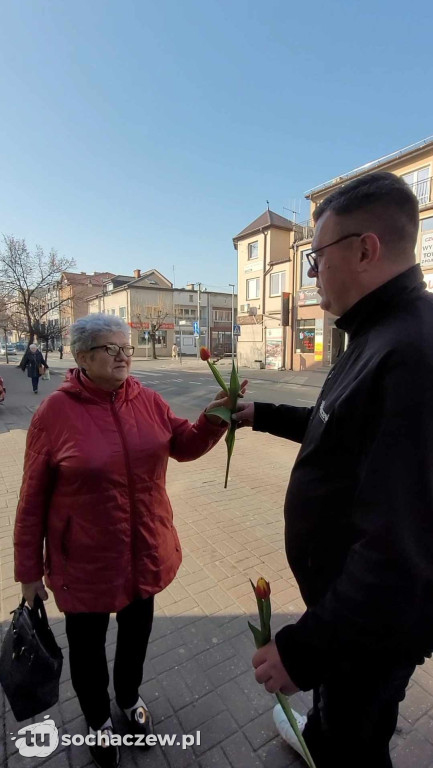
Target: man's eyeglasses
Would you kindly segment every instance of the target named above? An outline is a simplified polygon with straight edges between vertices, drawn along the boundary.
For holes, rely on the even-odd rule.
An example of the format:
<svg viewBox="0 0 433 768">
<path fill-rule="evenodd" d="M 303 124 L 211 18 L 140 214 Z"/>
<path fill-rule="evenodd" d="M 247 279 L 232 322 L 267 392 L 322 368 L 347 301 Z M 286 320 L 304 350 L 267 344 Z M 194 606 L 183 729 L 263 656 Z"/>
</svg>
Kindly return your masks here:
<svg viewBox="0 0 433 768">
<path fill-rule="evenodd" d="M 311 250 L 304 253 L 309 263 L 312 270 L 317 273 L 318 271 L 318 256 L 320 256 L 320 252 L 329 247 L 336 244 L 353 237 L 360 237 L 363 235 L 360 233 L 352 233 L 341 237 L 338 239 L 315 250 Z"/>
<path fill-rule="evenodd" d="M 113 343 L 109 344 L 96 346 L 90 348 L 90 351 L 98 349 L 103 349 L 111 356 L 115 357 L 119 354 L 120 350 L 126 357 L 131 357 L 134 353 L 136 347 L 128 345 L 120 346 Z"/>
</svg>

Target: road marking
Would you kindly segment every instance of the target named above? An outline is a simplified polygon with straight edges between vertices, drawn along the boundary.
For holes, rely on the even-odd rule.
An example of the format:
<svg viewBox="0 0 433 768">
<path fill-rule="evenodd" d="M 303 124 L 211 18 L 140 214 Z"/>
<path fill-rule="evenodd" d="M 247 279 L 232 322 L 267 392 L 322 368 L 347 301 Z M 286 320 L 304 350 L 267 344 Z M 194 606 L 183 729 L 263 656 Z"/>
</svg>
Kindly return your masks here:
<svg viewBox="0 0 433 768">
<path fill-rule="evenodd" d="M 132 371 L 133 375 L 138 376 L 152 376 L 159 377 L 163 375 L 162 373 L 156 373 L 137 371 L 138 372 Z"/>
</svg>

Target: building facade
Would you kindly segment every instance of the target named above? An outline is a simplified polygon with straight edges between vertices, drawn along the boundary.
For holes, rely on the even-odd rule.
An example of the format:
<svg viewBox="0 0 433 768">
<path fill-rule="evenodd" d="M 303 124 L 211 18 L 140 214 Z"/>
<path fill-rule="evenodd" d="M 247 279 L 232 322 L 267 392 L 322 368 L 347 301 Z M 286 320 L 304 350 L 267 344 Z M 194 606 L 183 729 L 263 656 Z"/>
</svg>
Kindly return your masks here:
<svg viewBox="0 0 433 768">
<path fill-rule="evenodd" d="M 293 250 L 296 240 L 302 236 L 302 229 L 295 223 L 271 211 L 267 210 L 232 239 L 238 257 L 238 299 L 239 303 L 238 322 L 241 331 L 237 348 L 239 366 L 279 369 L 286 367 L 292 336 L 291 324 L 293 313 L 289 311 L 289 326 L 282 326 L 282 310 L 283 294 L 290 293 L 287 299 L 290 305 L 294 297 L 291 288 L 293 281 Z"/>
<path fill-rule="evenodd" d="M 419 201 L 420 223 L 416 252 L 416 259 L 424 273 L 427 289 L 433 292 L 433 136 L 413 145 L 371 162 L 307 191 L 306 197 L 310 202 L 310 220 L 298 225 L 270 211 L 266 212 L 233 239 L 238 255 L 239 322 L 242 326 L 238 347 L 240 365 L 301 370 L 321 370 L 333 364 L 346 343 L 345 335 L 335 325 L 336 317 L 321 309 L 315 278 L 308 275 L 309 267 L 306 255 L 310 249 L 314 230 L 312 217 L 315 209 L 329 194 L 349 181 L 376 170 L 385 170 L 402 177 L 411 188 Z M 282 325 L 281 296 L 282 292 L 287 292 L 290 309 L 288 326 Z"/>
<path fill-rule="evenodd" d="M 160 357 L 171 357 L 174 342 L 182 355 L 197 355 L 197 347 L 203 345 L 209 347 L 212 354 L 216 356 L 231 353 L 232 305 L 234 303 L 234 319 L 236 319 L 236 295 L 199 290 L 199 284 L 191 284 L 184 288 L 173 288 L 171 282 L 155 269 L 141 274 L 140 270 L 135 270 L 134 277 L 118 276 L 106 281 L 102 291 L 88 299 L 88 313 L 100 312 L 119 316 L 123 318 L 130 328 L 130 343 L 135 347 L 137 356 L 150 357 L 152 353 L 150 331 L 155 327 L 156 339 L 156 354 Z M 198 324 L 199 308 L 200 306 L 200 323 Z"/>
<path fill-rule="evenodd" d="M 308 191 L 305 197 L 310 200 L 311 217 L 315 209 L 329 194 L 351 180 L 377 170 L 391 172 L 403 178 L 411 188 L 418 199 L 420 214 L 420 224 L 415 256 L 424 273 L 427 289 L 433 292 L 433 136 L 413 145 L 371 162 Z M 315 290 L 315 278 L 308 278 L 308 263 L 304 254 L 311 248 L 312 230 L 312 219 L 304 225 L 304 237 L 295 244 L 295 319 L 294 348 L 293 353 L 294 369 L 327 367 L 334 363 L 337 356 L 345 344 L 344 334 L 335 327 L 336 317 L 320 309 L 320 298 Z"/>
</svg>

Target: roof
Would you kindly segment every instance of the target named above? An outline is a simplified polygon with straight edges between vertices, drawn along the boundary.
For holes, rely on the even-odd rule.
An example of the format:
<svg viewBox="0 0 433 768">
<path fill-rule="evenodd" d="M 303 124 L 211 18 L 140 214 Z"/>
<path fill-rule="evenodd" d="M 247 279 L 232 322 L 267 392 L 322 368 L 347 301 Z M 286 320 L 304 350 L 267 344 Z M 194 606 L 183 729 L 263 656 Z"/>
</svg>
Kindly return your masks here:
<svg viewBox="0 0 433 768">
<path fill-rule="evenodd" d="M 107 279 L 114 277 L 113 273 L 107 272 L 95 273 L 91 274 L 81 273 L 63 272 L 62 274 L 63 278 L 67 280 L 71 284 L 82 284 L 89 285 L 102 286 L 104 281 Z"/>
<path fill-rule="evenodd" d="M 335 178 L 319 185 L 305 192 L 305 196 L 308 200 L 314 194 L 340 184 L 344 181 L 363 175 L 373 170 L 397 160 L 401 157 L 415 153 L 425 148 L 433 145 L 433 135 L 420 141 L 372 161 L 365 164 Z"/>
<path fill-rule="evenodd" d="M 295 225 L 292 221 L 268 209 L 233 238 L 233 243 L 247 235 L 251 235 L 263 229 L 274 227 L 291 231 L 294 229 Z"/>
</svg>

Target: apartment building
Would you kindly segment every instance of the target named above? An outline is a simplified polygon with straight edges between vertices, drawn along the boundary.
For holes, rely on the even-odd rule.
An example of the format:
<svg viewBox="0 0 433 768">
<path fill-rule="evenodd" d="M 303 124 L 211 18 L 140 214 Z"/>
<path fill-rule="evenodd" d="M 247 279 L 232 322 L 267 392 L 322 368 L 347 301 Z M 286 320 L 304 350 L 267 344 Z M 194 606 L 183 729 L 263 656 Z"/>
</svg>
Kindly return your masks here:
<svg viewBox="0 0 433 768">
<path fill-rule="evenodd" d="M 238 347 L 240 364 L 248 366 L 261 366 L 299 370 L 326 368 L 333 364 L 346 343 L 344 335 L 335 325 L 336 317 L 321 309 L 315 278 L 308 276 L 309 265 L 306 257 L 313 235 L 313 212 L 324 198 L 349 181 L 376 170 L 386 170 L 402 177 L 411 188 L 419 201 L 420 223 L 416 252 L 416 258 L 424 273 L 427 289 L 433 292 L 433 136 L 423 140 L 343 174 L 308 191 L 305 196 L 310 202 L 310 220 L 297 225 L 270 211 L 263 214 L 232 240 L 238 252 L 239 322 L 242 327 Z M 287 292 L 290 309 L 288 326 L 282 326 L 281 294 Z"/>
<path fill-rule="evenodd" d="M 380 158 L 313 188 L 306 193 L 306 197 L 310 202 L 312 216 L 315 209 L 326 196 L 349 181 L 374 171 L 382 170 L 391 172 L 403 178 L 411 188 L 418 199 L 420 214 L 420 224 L 416 252 L 416 258 L 424 273 L 427 289 L 433 292 L 433 137 L 430 137 Z M 344 334 L 335 327 L 335 316 L 320 309 L 320 298 L 315 289 L 315 278 L 308 278 L 308 263 L 305 257 L 306 251 L 311 248 L 312 228 L 313 221 L 305 222 L 303 239 L 296 243 L 295 252 L 294 293 L 295 327 L 293 355 L 293 368 L 297 370 L 308 368 L 327 367 L 334 363 L 339 352 L 344 345 Z"/>
<path fill-rule="evenodd" d="M 156 270 L 152 269 L 143 273 L 139 270 L 134 270 L 134 277 L 118 275 L 104 282 L 102 291 L 88 299 L 88 313 L 102 312 L 122 317 L 130 328 L 130 343 L 136 347 L 136 355 L 149 358 L 152 352 L 150 334 L 153 325 L 156 332 L 156 354 L 161 357 L 170 357 L 173 344 L 176 343 L 181 353 L 185 355 L 197 355 L 197 346 L 204 345 L 210 347 L 212 354 L 231 353 L 231 307 L 233 303 L 236 311 L 235 295 L 200 290 L 200 284 L 190 284 L 185 288 L 173 288 L 172 283 Z M 200 303 L 200 322 L 198 326 L 198 307 Z"/>
<path fill-rule="evenodd" d="M 238 320 L 241 329 L 237 349 L 239 366 L 278 369 L 284 367 L 292 336 L 291 322 L 293 317 L 289 315 L 289 327 L 282 326 L 282 310 L 283 294 L 288 293 L 293 282 L 293 248 L 297 239 L 302 238 L 303 232 L 301 227 L 288 219 L 268 209 L 233 238 L 234 247 L 237 252 L 238 264 L 238 299 L 239 303 Z"/>
</svg>

